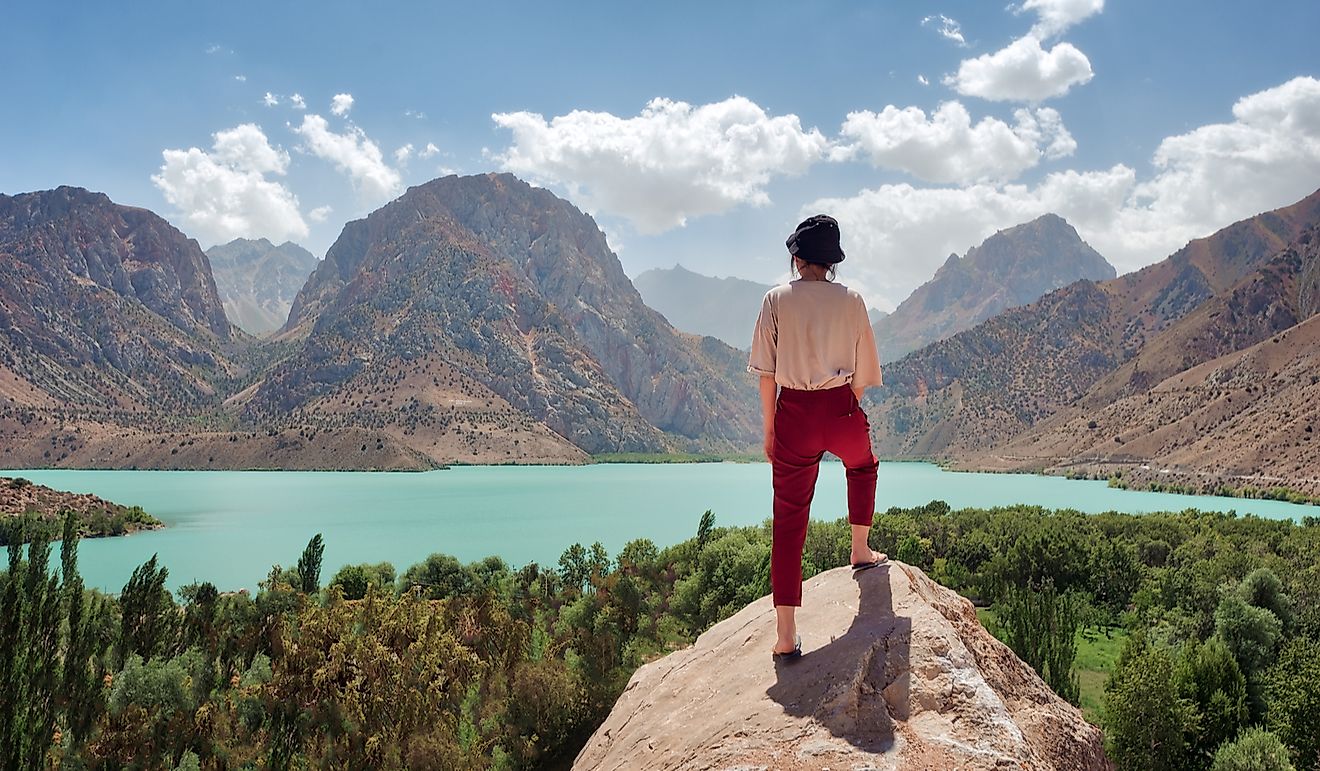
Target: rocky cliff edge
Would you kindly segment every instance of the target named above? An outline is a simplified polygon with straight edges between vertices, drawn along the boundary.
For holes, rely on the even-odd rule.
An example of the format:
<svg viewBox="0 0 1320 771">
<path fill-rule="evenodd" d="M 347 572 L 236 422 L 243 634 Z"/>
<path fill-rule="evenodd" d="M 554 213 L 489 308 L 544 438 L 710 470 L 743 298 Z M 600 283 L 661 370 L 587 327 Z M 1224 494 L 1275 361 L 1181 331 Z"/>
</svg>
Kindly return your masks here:
<svg viewBox="0 0 1320 771">
<path fill-rule="evenodd" d="M 771 659 L 775 622 L 771 598 L 764 597 L 701 635 L 693 646 L 638 669 L 609 716 L 577 758 L 573 769 L 902 769 L 912 771 L 959 769 L 1113 769 L 1103 753 L 1101 731 L 1085 721 L 1078 710 L 1057 697 L 1037 675 L 981 626 L 970 603 L 911 566 L 895 564 L 854 574 L 846 567 L 825 572 L 807 581 L 798 620 L 805 655 L 795 663 L 775 665 Z"/>
</svg>

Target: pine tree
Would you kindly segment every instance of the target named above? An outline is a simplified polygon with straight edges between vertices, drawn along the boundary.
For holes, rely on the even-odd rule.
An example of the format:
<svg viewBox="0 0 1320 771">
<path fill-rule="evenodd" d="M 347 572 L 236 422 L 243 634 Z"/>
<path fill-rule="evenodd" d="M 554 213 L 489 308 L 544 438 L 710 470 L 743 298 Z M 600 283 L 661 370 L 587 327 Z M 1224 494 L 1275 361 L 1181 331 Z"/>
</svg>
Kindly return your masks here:
<svg viewBox="0 0 1320 771">
<path fill-rule="evenodd" d="M 317 533 L 308 543 L 297 563 L 296 572 L 298 577 L 300 590 L 305 594 L 311 595 L 319 593 L 319 584 L 324 548 L 322 534 Z"/>
</svg>

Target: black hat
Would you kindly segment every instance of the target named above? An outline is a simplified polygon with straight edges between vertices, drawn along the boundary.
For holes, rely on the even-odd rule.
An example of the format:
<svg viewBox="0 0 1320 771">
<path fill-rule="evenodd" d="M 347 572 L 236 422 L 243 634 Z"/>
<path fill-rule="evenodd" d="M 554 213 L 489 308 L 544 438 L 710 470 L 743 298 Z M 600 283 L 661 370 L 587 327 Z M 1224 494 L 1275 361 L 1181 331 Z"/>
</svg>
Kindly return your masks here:
<svg viewBox="0 0 1320 771">
<path fill-rule="evenodd" d="M 786 241 L 789 253 L 806 262 L 825 265 L 832 265 L 845 260 L 845 255 L 840 246 L 840 233 L 837 221 L 828 215 L 820 214 L 811 217 L 803 221 Z"/>
</svg>

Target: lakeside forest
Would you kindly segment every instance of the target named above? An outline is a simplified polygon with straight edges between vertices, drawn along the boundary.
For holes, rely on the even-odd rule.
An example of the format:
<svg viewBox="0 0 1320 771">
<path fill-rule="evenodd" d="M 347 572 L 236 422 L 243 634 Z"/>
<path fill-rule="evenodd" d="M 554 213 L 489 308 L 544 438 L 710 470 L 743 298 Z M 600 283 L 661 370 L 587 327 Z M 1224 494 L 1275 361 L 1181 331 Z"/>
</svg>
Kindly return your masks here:
<svg viewBox="0 0 1320 771">
<path fill-rule="evenodd" d="M 478 769 L 566 768 L 641 664 L 690 643 L 703 630 L 768 592 L 769 527 L 722 528 L 708 511 L 693 539 L 665 548 L 637 539 L 612 556 L 599 544 L 569 547 L 554 566 L 510 566 L 496 556 L 468 564 L 438 553 L 399 572 L 389 563 L 352 565 L 322 577 L 320 534 L 286 567 L 274 566 L 256 593 L 223 593 L 207 582 L 166 591 L 168 567 L 151 560 L 137 568 L 117 597 L 86 589 L 78 576 L 76 518 L 67 516 L 58 546 L 45 528 L 8 534 L 8 564 L 0 582 L 0 767 L 19 769 L 136 769 L 347 768 Z M 1104 728 L 1108 753 L 1120 769 L 1320 769 L 1320 517 L 1298 523 L 1202 512 L 1086 515 L 1027 506 L 955 510 L 936 500 L 923 507 L 889 510 L 875 519 L 872 543 L 978 602 L 988 625 L 1062 697 L 1087 706 L 1087 716 Z M 804 555 L 806 576 L 847 562 L 848 524 L 841 521 L 811 523 Z M 1119 651 L 1116 659 L 1090 670 L 1104 650 Z"/>
</svg>

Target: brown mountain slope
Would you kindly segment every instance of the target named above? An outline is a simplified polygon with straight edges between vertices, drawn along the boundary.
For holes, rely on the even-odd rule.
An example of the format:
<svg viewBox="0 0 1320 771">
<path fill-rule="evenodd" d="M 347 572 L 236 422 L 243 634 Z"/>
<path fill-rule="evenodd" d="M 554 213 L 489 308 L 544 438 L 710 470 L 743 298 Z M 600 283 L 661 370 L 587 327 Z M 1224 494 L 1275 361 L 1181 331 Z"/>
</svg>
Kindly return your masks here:
<svg viewBox="0 0 1320 771">
<path fill-rule="evenodd" d="M 972 327 L 1006 309 L 1028 304 L 1050 292 L 1082 279 L 1097 281 L 1115 278 L 1115 270 L 1060 217 L 1049 213 L 1032 221 L 996 233 L 961 258 L 952 254 L 931 279 L 916 290 L 891 313 L 873 325 L 881 361 L 890 362 L 926 345 Z"/>
<path fill-rule="evenodd" d="M 1104 464 L 1185 465 L 1201 476 L 1256 477 L 1268 469 L 1273 476 L 1312 484 L 1320 474 L 1310 432 L 1298 429 L 1310 411 L 1313 383 L 1297 374 L 1316 358 L 1314 316 L 1320 309 L 1320 230 L 1313 229 L 1236 286 L 1210 300 L 1146 345 L 1136 358 L 1096 384 L 1084 398 L 993 452 L 1007 462 L 1068 466 Z"/>
<path fill-rule="evenodd" d="M 206 257 L 195 243 L 150 211 L 116 205 L 104 195 L 63 186 L 56 190 L 0 197 L 0 366 L 27 385 L 5 387 L 0 400 L 7 408 L 56 405 L 72 411 L 99 410 L 160 413 L 217 404 L 215 381 L 230 376 L 234 368 L 226 352 L 234 338 L 217 294 Z"/>
<path fill-rule="evenodd" d="M 1320 220 L 1319 192 L 1296 204 L 1237 223 L 1191 243 L 1167 259 L 1136 272 L 1099 284 L 1083 281 L 1057 291 L 1028 306 L 1009 310 L 949 339 L 932 344 L 886 367 L 886 390 L 867 400 L 877 449 L 882 455 L 954 458 L 1002 444 L 1085 394 L 1095 383 L 1133 356 L 1148 342 L 1216 294 L 1225 291 Z"/>
<path fill-rule="evenodd" d="M 486 410 L 463 426 L 478 447 L 503 442 L 511 460 L 526 442 L 558 441 L 566 458 L 581 457 L 581 451 L 655 451 L 675 446 L 742 447 L 755 441 L 755 400 L 739 354 L 715 340 L 679 334 L 643 303 L 592 220 L 566 202 L 508 175 L 442 178 L 414 189 L 364 220 L 350 223 L 294 302 L 289 322 L 276 339 L 302 341 L 300 350 L 239 399 L 250 419 L 265 421 L 286 413 L 303 422 L 337 414 L 348 424 L 373 424 L 401 398 L 415 400 L 419 424 L 444 435 L 460 410 Z M 408 444 L 437 458 L 439 436 Z"/>
</svg>

